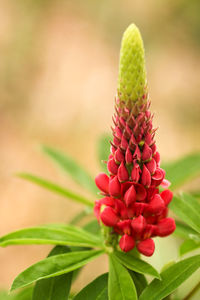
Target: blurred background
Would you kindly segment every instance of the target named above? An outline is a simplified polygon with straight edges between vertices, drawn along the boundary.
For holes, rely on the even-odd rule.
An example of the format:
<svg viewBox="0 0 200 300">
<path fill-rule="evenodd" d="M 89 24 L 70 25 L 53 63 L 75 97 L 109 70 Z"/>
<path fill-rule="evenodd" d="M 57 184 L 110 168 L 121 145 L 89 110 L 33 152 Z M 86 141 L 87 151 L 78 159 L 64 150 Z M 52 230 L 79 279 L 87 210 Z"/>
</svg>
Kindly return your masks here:
<svg viewBox="0 0 200 300">
<path fill-rule="evenodd" d="M 127 26 L 133 22 L 140 28 L 145 43 L 148 79 L 152 109 L 155 113 L 154 125 L 159 127 L 157 134 L 157 142 L 163 161 L 173 160 L 186 154 L 200 150 L 199 136 L 200 122 L 199 90 L 200 84 L 200 4 L 199 0 L 166 0 L 162 1 L 156 0 L 128 0 L 124 1 L 116 0 L 75 0 L 0 0 L 0 123 L 0 235 L 21 228 L 45 223 L 69 221 L 75 214 L 81 210 L 81 206 L 59 197 L 15 177 L 14 174 L 20 171 L 28 171 L 62 184 L 78 192 L 82 192 L 75 184 L 59 173 L 49 161 L 40 153 L 39 144 L 47 144 L 68 153 L 90 171 L 93 176 L 100 170 L 96 155 L 96 146 L 98 138 L 105 132 L 109 133 L 114 106 L 114 98 L 117 84 L 119 52 L 121 37 Z M 0 249 L 0 287 L 8 288 L 16 275 L 31 264 L 45 257 L 50 248 L 45 246 L 19 246 Z M 74 288 L 79 289 L 96 275 L 105 271 L 107 262 L 97 260 L 84 270 Z M 178 256 L 176 246 L 172 244 L 166 257 L 164 253 L 161 257 L 167 261 Z M 159 267 L 159 261 L 153 262 Z"/>
</svg>

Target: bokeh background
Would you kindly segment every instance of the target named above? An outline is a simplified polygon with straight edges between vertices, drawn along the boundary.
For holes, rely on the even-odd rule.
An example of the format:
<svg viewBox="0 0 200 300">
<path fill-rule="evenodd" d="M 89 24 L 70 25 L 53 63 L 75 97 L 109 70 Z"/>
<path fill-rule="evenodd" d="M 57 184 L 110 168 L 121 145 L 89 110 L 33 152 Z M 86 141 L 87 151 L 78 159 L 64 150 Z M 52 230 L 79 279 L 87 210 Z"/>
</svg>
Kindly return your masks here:
<svg viewBox="0 0 200 300">
<path fill-rule="evenodd" d="M 155 113 L 154 125 L 159 127 L 157 135 L 157 142 L 163 161 L 173 160 L 186 154 L 200 150 L 199 134 L 200 124 L 199 88 L 200 84 L 200 4 L 199 0 L 162 0 L 124 0 L 83 0 L 0 0 L 0 127 L 0 235 L 21 228 L 45 223 L 69 221 L 75 214 L 81 210 L 81 206 L 50 193 L 17 178 L 13 175 L 20 171 L 28 171 L 62 184 L 78 192 L 83 191 L 59 172 L 53 166 L 41 153 L 38 145 L 47 144 L 67 152 L 94 175 L 100 170 L 96 155 L 96 146 L 98 138 L 105 132 L 109 133 L 114 106 L 114 98 L 117 84 L 118 62 L 121 36 L 126 27 L 133 21 L 140 29 L 145 42 L 149 89 L 152 102 L 152 109 Z M 0 249 L 0 287 L 8 288 L 16 275 L 31 264 L 45 257 L 50 248 L 42 246 L 20 246 Z M 74 288 L 78 289 L 92 279 L 94 275 L 105 271 L 107 263 L 105 259 L 91 264 L 82 273 Z M 170 244 L 170 238 L 162 242 L 166 250 L 158 256 L 165 261 L 176 258 L 178 255 L 175 243 Z M 161 261 L 152 259 L 155 265 L 160 268 Z M 200 182 L 194 181 L 193 186 L 199 186 Z"/>
</svg>

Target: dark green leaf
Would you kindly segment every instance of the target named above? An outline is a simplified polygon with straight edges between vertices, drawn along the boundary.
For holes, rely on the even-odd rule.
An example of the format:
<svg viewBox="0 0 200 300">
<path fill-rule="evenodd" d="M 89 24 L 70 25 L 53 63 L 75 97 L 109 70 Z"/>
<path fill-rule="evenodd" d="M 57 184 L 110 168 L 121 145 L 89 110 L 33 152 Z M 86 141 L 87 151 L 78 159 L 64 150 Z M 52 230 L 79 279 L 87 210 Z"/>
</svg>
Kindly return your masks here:
<svg viewBox="0 0 200 300">
<path fill-rule="evenodd" d="M 110 153 L 110 142 L 112 139 L 111 135 L 105 134 L 101 136 L 98 142 L 98 159 L 101 164 L 103 171 L 107 172 L 107 166 L 105 162 L 106 161 L 108 160 L 108 157 Z"/>
<path fill-rule="evenodd" d="M 191 154 L 173 162 L 167 164 L 163 164 L 162 167 L 166 172 L 166 177 L 171 183 L 171 184 L 170 188 L 173 190 L 181 186 L 186 182 L 191 180 L 196 177 L 200 174 L 200 153 L 193 153 L 195 154 Z"/>
<path fill-rule="evenodd" d="M 82 196 L 75 193 L 69 190 L 51 182 L 42 178 L 31 174 L 25 173 L 22 173 L 18 174 L 19 177 L 38 185 L 48 190 L 65 197 L 76 202 L 93 207 L 94 203 L 91 201 L 87 199 Z"/>
<path fill-rule="evenodd" d="M 140 295 L 144 289 L 145 289 L 148 284 L 146 279 L 144 275 L 139 273 L 133 272 L 135 271 L 128 270 L 130 275 L 131 275 L 133 281 L 135 285 L 137 291 L 137 295 L 140 296 Z"/>
<path fill-rule="evenodd" d="M 81 267 L 97 257 L 104 252 L 97 250 L 89 250 L 87 251 L 80 251 L 63 254 L 52 256 L 38 262 L 27 269 L 18 275 L 15 279 L 10 290 L 14 290 L 18 288 L 24 287 L 34 282 L 42 279 L 49 278 L 57 276 L 68 273 Z"/>
<path fill-rule="evenodd" d="M 172 265 L 161 273 L 161 279 L 163 280 L 154 279 L 146 288 L 140 296 L 139 300 L 158 300 L 162 299 L 170 294 L 177 288 L 188 278 L 200 267 L 200 255 L 198 255 L 186 259 Z"/>
<path fill-rule="evenodd" d="M 181 255 L 183 255 L 187 253 L 195 250 L 199 248 L 200 248 L 200 239 L 199 237 L 199 242 L 198 242 L 194 240 L 185 240 L 181 245 L 179 249 L 180 256 Z"/>
<path fill-rule="evenodd" d="M 148 274 L 153 276 L 157 278 L 160 278 L 159 274 L 155 268 L 146 262 L 138 258 L 132 257 L 134 256 L 127 254 L 129 253 L 125 253 L 117 251 L 114 254 L 117 259 L 118 260 L 126 267 L 131 270 L 142 274 Z"/>
<path fill-rule="evenodd" d="M 69 295 L 72 279 L 73 272 L 69 272 L 71 273 L 64 274 L 56 277 L 39 280 L 34 287 L 33 296 L 32 300 L 42 300 L 46 299 L 51 300 L 67 300 Z M 50 253 L 48 256 L 49 257 L 70 252 L 69 248 L 65 246 L 56 246 Z"/>
<path fill-rule="evenodd" d="M 176 220 L 176 229 L 174 233 L 176 235 L 184 239 L 192 239 L 197 240 L 199 236 L 197 233 L 197 232 L 187 225 L 181 222 Z"/>
<path fill-rule="evenodd" d="M 90 283 L 77 294 L 74 298 L 74 300 L 108 300 L 108 275 L 107 273 L 100 276 Z"/>
<path fill-rule="evenodd" d="M 91 234 L 83 229 L 68 225 L 59 225 L 53 224 L 51 225 L 47 225 L 39 227 L 28 228 L 13 232 L 6 235 L 0 238 L 0 246 L 4 247 L 9 245 L 34 244 L 47 244 L 64 245 L 68 245 L 86 247 L 98 247 L 96 246 L 102 247 L 101 241 L 95 235 Z"/>
<path fill-rule="evenodd" d="M 170 209 L 187 224 L 190 226 L 199 233 L 200 233 L 200 205 L 197 199 L 196 199 L 190 195 L 184 193 L 178 196 L 175 196 L 170 204 Z"/>
<path fill-rule="evenodd" d="M 109 258 L 109 279 L 108 288 L 109 300 L 123 300 L 121 299 L 128 300 L 134 300 L 138 299 L 136 289 L 131 277 L 128 271 L 118 260 L 114 255 L 110 255 Z"/>
<path fill-rule="evenodd" d="M 94 179 L 79 165 L 70 157 L 68 155 L 61 152 L 55 149 L 45 146 L 42 147 L 43 152 L 49 156 L 64 172 L 71 176 L 73 180 L 77 182 L 78 184 L 96 194 L 98 190 L 94 182 Z"/>
</svg>

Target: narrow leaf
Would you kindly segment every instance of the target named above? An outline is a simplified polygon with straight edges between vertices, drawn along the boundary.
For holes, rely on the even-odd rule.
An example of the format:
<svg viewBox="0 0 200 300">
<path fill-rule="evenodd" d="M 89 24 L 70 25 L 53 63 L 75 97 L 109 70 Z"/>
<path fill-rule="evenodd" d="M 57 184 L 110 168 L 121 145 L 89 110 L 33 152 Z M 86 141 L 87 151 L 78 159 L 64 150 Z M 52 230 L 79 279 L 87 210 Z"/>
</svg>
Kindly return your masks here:
<svg viewBox="0 0 200 300">
<path fill-rule="evenodd" d="M 200 233 L 200 204 L 199 204 L 197 199 L 196 199 L 190 195 L 183 193 L 183 194 L 179 196 L 175 196 L 170 204 L 170 209 L 187 224 L 193 228 L 193 229 L 199 233 Z"/>
<path fill-rule="evenodd" d="M 10 245 L 34 244 L 47 244 L 64 245 L 68 245 L 86 247 L 97 247 L 97 246 L 101 247 L 101 241 L 97 237 L 82 229 L 74 229 L 72 225 L 65 228 L 63 227 L 59 228 L 58 226 L 54 227 L 51 225 L 47 225 L 45 226 L 28 228 L 13 232 L 6 235 L 0 238 L 0 246 L 4 247 Z"/>
<path fill-rule="evenodd" d="M 148 284 L 148 283 L 144 275 L 130 270 L 128 270 L 130 275 L 131 275 L 131 276 L 136 288 L 138 296 L 140 296 L 140 295 L 144 289 L 145 289 Z"/>
<path fill-rule="evenodd" d="M 81 203 L 88 206 L 93 207 L 93 202 L 84 197 L 73 192 L 69 190 L 51 182 L 42 178 L 31 174 L 25 173 L 21 173 L 17 176 L 26 180 L 42 187 L 50 191 L 65 197 L 76 202 Z"/>
<path fill-rule="evenodd" d="M 190 154 L 180 159 L 170 163 L 161 165 L 166 170 L 166 177 L 171 183 L 171 184 L 170 188 L 173 190 L 181 186 L 187 182 L 198 176 L 200 173 L 200 153 L 193 153 L 195 154 Z"/>
<path fill-rule="evenodd" d="M 110 142 L 112 139 L 111 135 L 105 134 L 101 136 L 98 142 L 97 147 L 98 159 L 101 164 L 101 168 L 102 168 L 104 172 L 107 172 L 107 166 L 105 162 L 106 161 L 108 160 L 108 157 L 110 153 Z"/>
<path fill-rule="evenodd" d="M 100 276 L 90 283 L 79 292 L 73 299 L 74 300 L 108 300 L 108 273 L 107 273 Z"/>
<path fill-rule="evenodd" d="M 97 188 L 92 177 L 79 165 L 70 157 L 67 155 L 55 149 L 45 146 L 42 147 L 43 152 L 49 156 L 64 172 L 71 176 L 73 180 L 77 182 L 80 185 L 87 189 L 93 193 L 97 194 Z"/>
<path fill-rule="evenodd" d="M 24 287 L 34 282 L 42 279 L 49 278 L 57 276 L 68 273 L 81 267 L 97 257 L 103 253 L 102 251 L 94 250 L 89 250 L 87 251 L 80 251 L 63 254 L 52 256 L 38 262 L 27 269 L 18 275 L 15 279 L 12 285 L 11 290 L 15 290 L 15 289 Z"/>
<path fill-rule="evenodd" d="M 186 259 L 172 265 L 161 273 L 161 279 L 163 280 L 154 279 L 146 288 L 141 295 L 139 299 L 142 300 L 159 300 L 164 298 L 170 294 L 177 288 L 188 278 L 200 267 L 200 255 L 198 255 Z"/>
<path fill-rule="evenodd" d="M 42 300 L 46 299 L 51 300 L 67 300 L 69 295 L 72 279 L 73 272 L 69 272 L 71 273 L 64 274 L 56 277 L 39 280 L 35 285 L 33 292 L 33 295 L 32 300 Z M 67 253 L 71 251 L 68 247 L 64 246 L 56 246 L 50 253 L 48 256 L 49 257 L 56 255 Z"/>
<path fill-rule="evenodd" d="M 185 241 L 181 244 L 181 245 L 179 249 L 179 252 L 181 256 L 187 253 L 195 250 L 199 248 L 200 248 L 200 239 L 199 242 L 192 240 L 187 240 Z"/>
<path fill-rule="evenodd" d="M 199 234 L 198 236 L 197 232 L 187 225 L 181 222 L 176 220 L 176 229 L 174 233 L 176 235 L 184 239 L 192 239 L 197 240 L 199 238 Z"/>
<path fill-rule="evenodd" d="M 131 277 L 127 269 L 116 259 L 114 255 L 110 255 L 109 260 L 109 279 L 108 288 L 109 300 L 134 300 L 138 299 L 136 289 Z"/>
<path fill-rule="evenodd" d="M 132 257 L 134 256 L 127 254 L 129 253 L 125 253 L 117 251 L 114 254 L 118 261 L 126 267 L 131 270 L 142 274 L 148 274 L 153 276 L 157 278 L 160 278 L 159 274 L 155 268 L 146 262 L 138 258 Z"/>
</svg>

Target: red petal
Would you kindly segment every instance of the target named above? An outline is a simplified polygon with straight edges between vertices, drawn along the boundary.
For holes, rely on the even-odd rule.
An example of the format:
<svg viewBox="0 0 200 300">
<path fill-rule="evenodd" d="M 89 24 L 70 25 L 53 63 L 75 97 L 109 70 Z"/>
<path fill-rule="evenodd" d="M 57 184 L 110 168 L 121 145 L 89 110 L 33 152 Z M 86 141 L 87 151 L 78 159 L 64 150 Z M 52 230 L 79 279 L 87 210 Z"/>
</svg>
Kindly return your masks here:
<svg viewBox="0 0 200 300">
<path fill-rule="evenodd" d="M 104 225 L 111 227 L 115 226 L 119 220 L 119 218 L 116 214 L 113 208 L 109 207 L 105 207 L 103 211 L 102 211 L 100 215 L 101 221 L 102 221 Z"/>
<path fill-rule="evenodd" d="M 171 201 L 173 197 L 173 193 L 169 190 L 165 190 L 161 192 L 160 195 L 164 201 L 166 206 L 168 206 L 168 205 Z"/>
<path fill-rule="evenodd" d="M 123 234 L 127 234 L 130 235 L 131 233 L 131 220 L 125 220 L 118 222 L 116 226 Z"/>
<path fill-rule="evenodd" d="M 128 143 L 125 137 L 124 136 L 123 134 L 121 141 L 121 148 L 125 150 L 126 150 L 128 146 Z"/>
<path fill-rule="evenodd" d="M 155 245 L 153 240 L 151 239 L 148 239 L 144 240 L 138 243 L 137 248 L 139 252 L 146 256 L 152 256 L 154 252 L 155 248 Z"/>
<path fill-rule="evenodd" d="M 134 185 L 136 192 L 136 200 L 141 201 L 143 201 L 146 197 L 147 193 L 146 190 L 143 185 L 136 183 L 138 184 L 134 184 Z"/>
<path fill-rule="evenodd" d="M 151 175 L 149 171 L 145 165 L 143 165 L 142 175 L 141 178 L 141 182 L 145 187 L 149 187 L 151 184 Z"/>
<path fill-rule="evenodd" d="M 163 209 L 165 208 L 165 204 L 163 200 L 159 194 L 156 194 L 150 202 L 147 208 L 147 211 L 153 214 L 158 214 L 162 213 Z"/>
<path fill-rule="evenodd" d="M 116 175 L 118 170 L 118 167 L 120 166 L 118 166 L 113 158 L 112 158 L 108 161 L 107 166 L 107 168 L 110 174 L 111 173 L 112 175 Z"/>
<path fill-rule="evenodd" d="M 133 160 L 132 154 L 129 148 L 130 147 L 128 147 L 125 154 L 125 159 L 127 164 L 131 164 Z"/>
<path fill-rule="evenodd" d="M 119 163 L 123 161 L 124 161 L 124 155 L 122 151 L 118 148 L 115 153 L 115 161 Z"/>
<path fill-rule="evenodd" d="M 136 192 L 133 184 L 126 192 L 124 196 L 124 200 L 127 206 L 128 206 L 136 201 Z"/>
<path fill-rule="evenodd" d="M 109 177 L 104 173 L 100 173 L 97 177 L 96 175 L 95 182 L 96 184 L 99 189 L 105 193 L 108 193 L 109 189 Z"/>
<path fill-rule="evenodd" d="M 129 178 L 129 174 L 123 162 L 121 162 L 121 164 L 119 168 L 118 169 L 118 175 L 117 173 L 119 181 L 122 182 L 127 181 Z"/>
<path fill-rule="evenodd" d="M 157 225 L 156 234 L 161 237 L 164 237 L 169 235 L 174 232 L 175 228 L 176 230 L 176 225 L 174 219 L 170 218 L 167 218 L 160 220 L 158 224 Z"/>
<path fill-rule="evenodd" d="M 156 167 L 156 162 L 152 157 L 152 160 L 147 163 L 146 162 L 146 166 L 150 173 L 153 174 L 155 173 L 157 165 Z"/>
<path fill-rule="evenodd" d="M 114 178 L 110 179 L 109 186 L 109 194 L 114 197 L 119 197 L 121 193 L 121 186 L 119 181 L 116 175 Z"/>
<path fill-rule="evenodd" d="M 127 252 L 131 250 L 135 247 L 135 242 L 132 236 L 130 236 L 126 234 L 124 234 L 121 238 L 119 242 L 119 245 L 122 250 L 122 251 Z"/>
<path fill-rule="evenodd" d="M 146 225 L 146 221 L 144 217 L 141 215 L 136 218 L 132 220 L 131 225 L 133 229 L 133 231 L 139 234 L 144 230 Z"/>
<path fill-rule="evenodd" d="M 134 162 L 133 168 L 131 173 L 131 177 L 134 183 L 135 181 L 136 183 L 138 182 L 140 177 L 140 173 L 141 171 L 138 163 Z"/>
<path fill-rule="evenodd" d="M 145 143 L 142 151 L 142 160 L 144 161 L 149 160 L 152 156 L 152 151 L 150 147 Z"/>
<path fill-rule="evenodd" d="M 139 160 L 141 159 L 141 153 L 139 148 L 137 144 L 136 147 L 135 151 L 133 155 L 133 158 L 137 158 L 135 159 Z"/>
</svg>

